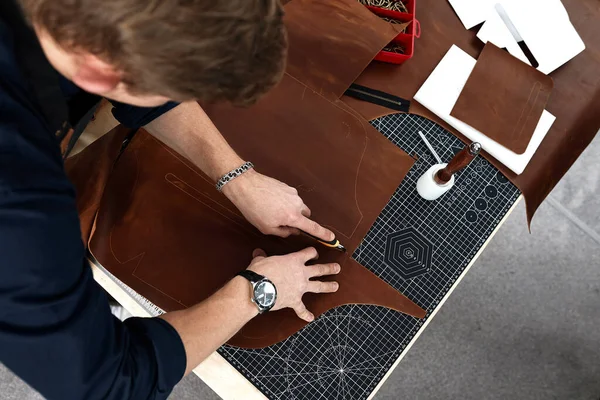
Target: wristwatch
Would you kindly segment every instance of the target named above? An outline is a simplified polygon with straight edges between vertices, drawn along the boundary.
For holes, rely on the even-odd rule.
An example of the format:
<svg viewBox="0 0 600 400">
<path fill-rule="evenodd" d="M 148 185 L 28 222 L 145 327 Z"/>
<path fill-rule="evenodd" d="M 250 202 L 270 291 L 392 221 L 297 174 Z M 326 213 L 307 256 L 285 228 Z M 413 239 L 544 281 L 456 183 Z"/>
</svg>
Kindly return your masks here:
<svg viewBox="0 0 600 400">
<path fill-rule="evenodd" d="M 247 279 L 252 286 L 252 296 L 251 300 L 258 308 L 260 314 L 267 312 L 275 305 L 277 297 L 277 290 L 274 284 L 268 278 L 249 270 L 244 270 L 237 274 Z"/>
</svg>

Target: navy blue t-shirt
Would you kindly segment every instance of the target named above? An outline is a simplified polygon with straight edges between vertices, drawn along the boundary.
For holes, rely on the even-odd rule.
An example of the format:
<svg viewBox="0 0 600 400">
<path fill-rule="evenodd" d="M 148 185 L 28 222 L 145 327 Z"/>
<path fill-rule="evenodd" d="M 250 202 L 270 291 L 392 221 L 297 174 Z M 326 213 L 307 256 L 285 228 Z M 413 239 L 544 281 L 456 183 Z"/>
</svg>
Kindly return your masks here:
<svg viewBox="0 0 600 400">
<path fill-rule="evenodd" d="M 15 56 L 14 35 L 0 14 L 0 361 L 49 399 L 165 399 L 184 373 L 186 357 L 182 341 L 173 327 L 162 319 L 132 318 L 122 322 L 112 316 L 106 295 L 94 280 L 86 260 L 75 202 L 75 191 L 65 174 L 59 147 L 54 133 L 29 88 L 30 81 L 24 75 Z M 142 125 L 171 108 L 172 104 L 156 109 L 139 109 L 118 105 L 114 114 L 129 126 Z"/>
</svg>

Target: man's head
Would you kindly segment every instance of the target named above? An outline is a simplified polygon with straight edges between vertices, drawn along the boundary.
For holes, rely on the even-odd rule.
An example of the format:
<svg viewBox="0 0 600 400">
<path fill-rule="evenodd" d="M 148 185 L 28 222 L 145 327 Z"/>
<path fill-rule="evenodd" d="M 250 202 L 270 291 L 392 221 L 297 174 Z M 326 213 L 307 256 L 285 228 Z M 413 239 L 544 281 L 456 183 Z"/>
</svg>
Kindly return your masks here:
<svg viewBox="0 0 600 400">
<path fill-rule="evenodd" d="M 21 0 L 24 11 L 34 26 L 47 57 L 56 69 L 84 90 L 127 103 L 142 106 L 155 106 L 170 100 L 230 101 L 235 104 L 251 104 L 278 82 L 284 72 L 287 43 L 280 0 Z"/>
</svg>

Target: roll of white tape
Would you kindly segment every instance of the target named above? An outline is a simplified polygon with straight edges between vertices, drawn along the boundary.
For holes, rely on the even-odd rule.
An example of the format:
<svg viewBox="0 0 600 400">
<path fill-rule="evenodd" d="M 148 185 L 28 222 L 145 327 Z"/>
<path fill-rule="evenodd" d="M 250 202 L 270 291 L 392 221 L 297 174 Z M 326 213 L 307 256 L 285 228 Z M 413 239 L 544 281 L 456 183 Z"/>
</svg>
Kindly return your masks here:
<svg viewBox="0 0 600 400">
<path fill-rule="evenodd" d="M 451 180 L 444 185 L 437 184 L 434 178 L 436 173 L 447 166 L 447 164 L 436 164 L 429 169 L 426 173 L 421 176 L 417 182 L 417 190 L 420 196 L 427 200 L 431 201 L 437 199 L 453 187 L 455 180 L 454 176 L 452 176 Z"/>
</svg>

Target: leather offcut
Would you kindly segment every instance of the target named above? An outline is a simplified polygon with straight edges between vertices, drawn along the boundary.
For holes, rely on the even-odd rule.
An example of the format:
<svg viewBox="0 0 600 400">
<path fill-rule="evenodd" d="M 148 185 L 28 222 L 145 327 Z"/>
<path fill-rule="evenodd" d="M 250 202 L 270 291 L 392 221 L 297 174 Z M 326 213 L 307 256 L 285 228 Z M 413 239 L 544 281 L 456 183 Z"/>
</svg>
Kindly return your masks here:
<svg viewBox="0 0 600 400">
<path fill-rule="evenodd" d="M 304 0 L 294 0 L 285 6 L 285 23 L 287 30 L 289 43 L 287 72 L 302 82 L 311 89 L 332 100 L 340 98 L 349 86 L 368 65 L 379 51 L 394 39 L 402 28 L 388 23 L 379 18 L 356 0 L 330 0 L 326 1 Z"/>
<path fill-rule="evenodd" d="M 552 78 L 544 74 L 491 43 L 487 43 L 480 55 L 450 115 L 457 118 L 483 133 L 488 137 L 517 154 L 521 154 L 525 152 L 550 96 L 553 86 Z"/>
</svg>

